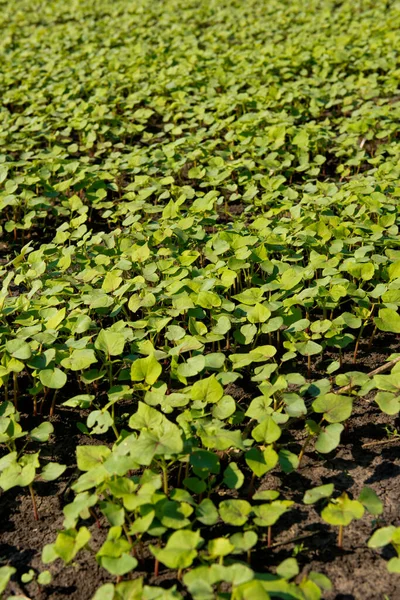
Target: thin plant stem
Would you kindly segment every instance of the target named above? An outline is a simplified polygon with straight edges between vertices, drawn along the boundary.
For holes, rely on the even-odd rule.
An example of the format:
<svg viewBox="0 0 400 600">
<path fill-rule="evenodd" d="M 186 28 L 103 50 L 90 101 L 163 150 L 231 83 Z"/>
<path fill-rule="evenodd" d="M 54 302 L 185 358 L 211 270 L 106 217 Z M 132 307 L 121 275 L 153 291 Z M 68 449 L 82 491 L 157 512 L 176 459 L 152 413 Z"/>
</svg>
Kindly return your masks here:
<svg viewBox="0 0 400 600">
<path fill-rule="evenodd" d="M 373 304 L 371 309 L 367 318 L 362 325 L 358 334 L 354 351 L 353 358 L 353 364 L 356 364 L 358 349 L 362 334 L 369 320 L 372 316 L 373 312 L 374 312 L 375 304 Z M 368 349 L 370 349 L 370 346 L 368 346 Z M 377 327 L 375 327 L 374 332 L 376 328 Z"/>
<path fill-rule="evenodd" d="M 133 541 L 130 535 L 127 527 L 126 524 L 123 524 L 123 530 L 127 539 L 127 540 L 132 547 L 133 548 L 134 546 Z"/>
<path fill-rule="evenodd" d="M 109 384 L 111 388 L 113 384 L 113 376 L 112 367 L 112 363 L 110 362 L 108 366 L 109 374 L 108 372 L 109 378 Z"/>
<path fill-rule="evenodd" d="M 115 405 L 113 404 L 111 408 L 112 424 L 112 428 L 117 440 L 119 439 L 119 433 L 116 427 L 115 422 Z"/>
<path fill-rule="evenodd" d="M 367 349 L 370 350 L 372 346 L 373 341 L 377 330 L 377 326 L 375 326 L 371 335 L 368 345 Z"/>
<path fill-rule="evenodd" d="M 13 387 L 14 401 L 14 405 L 17 410 L 18 398 L 18 387 L 17 374 L 15 371 L 13 374 Z"/>
<path fill-rule="evenodd" d="M 44 392 L 43 397 L 41 403 L 40 409 L 40 413 L 41 415 L 43 414 L 43 410 L 45 402 L 46 401 L 49 389 L 50 388 L 46 388 L 48 387 L 44 388 Z"/>
<path fill-rule="evenodd" d="M 341 525 L 339 526 L 338 539 L 338 547 L 341 548 L 343 547 L 343 525 Z"/>
<path fill-rule="evenodd" d="M 49 412 L 50 417 L 53 417 L 55 408 L 56 399 L 58 391 L 59 390 L 55 390 L 53 397 L 52 402 L 50 409 L 50 414 Z"/>
<path fill-rule="evenodd" d="M 177 487 L 179 488 L 181 484 L 182 472 L 183 467 L 183 463 L 181 461 L 179 467 L 178 471 L 177 482 Z"/>
<path fill-rule="evenodd" d="M 89 508 L 89 512 L 92 517 L 93 518 L 95 519 L 97 528 L 99 529 L 101 528 L 101 524 L 100 523 L 97 515 L 94 509 L 93 508 Z"/>
<path fill-rule="evenodd" d="M 166 495 L 168 495 L 168 471 L 167 466 L 165 462 L 165 459 L 162 459 L 162 463 L 163 479 L 163 490 Z"/>
<path fill-rule="evenodd" d="M 249 499 L 252 496 L 254 488 L 255 474 L 253 471 L 251 478 L 249 486 L 248 497 Z"/>
<path fill-rule="evenodd" d="M 267 535 L 267 547 L 270 548 L 271 548 L 272 544 L 272 526 L 268 526 Z"/>
<path fill-rule="evenodd" d="M 308 435 L 300 451 L 298 459 L 298 468 L 300 468 L 304 455 L 306 448 L 307 448 L 312 436 L 310 435 Z"/>
<path fill-rule="evenodd" d="M 37 522 L 39 519 L 39 518 L 36 500 L 32 484 L 30 484 L 29 487 L 29 489 L 32 501 L 34 518 Z"/>
<path fill-rule="evenodd" d="M 353 364 L 356 364 L 357 360 L 357 357 L 359 346 L 360 341 L 362 333 L 364 329 L 364 325 L 363 327 L 361 327 L 358 335 L 357 338 L 353 355 Z"/>
</svg>

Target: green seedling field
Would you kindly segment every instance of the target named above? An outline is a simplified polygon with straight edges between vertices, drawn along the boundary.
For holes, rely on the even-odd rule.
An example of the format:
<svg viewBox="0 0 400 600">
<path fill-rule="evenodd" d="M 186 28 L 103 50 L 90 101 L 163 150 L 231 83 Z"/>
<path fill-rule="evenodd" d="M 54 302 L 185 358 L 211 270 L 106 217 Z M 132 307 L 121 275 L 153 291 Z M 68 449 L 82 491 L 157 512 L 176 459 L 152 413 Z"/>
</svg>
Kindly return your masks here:
<svg viewBox="0 0 400 600">
<path fill-rule="evenodd" d="M 400 541 L 398 416 L 400 409 L 400 136 L 400 2 L 387 0 L 49 0 L 9 0 L 1 3 L 0 41 L 0 595 L 4 598 L 95 600 L 311 600 L 400 598 Z"/>
</svg>

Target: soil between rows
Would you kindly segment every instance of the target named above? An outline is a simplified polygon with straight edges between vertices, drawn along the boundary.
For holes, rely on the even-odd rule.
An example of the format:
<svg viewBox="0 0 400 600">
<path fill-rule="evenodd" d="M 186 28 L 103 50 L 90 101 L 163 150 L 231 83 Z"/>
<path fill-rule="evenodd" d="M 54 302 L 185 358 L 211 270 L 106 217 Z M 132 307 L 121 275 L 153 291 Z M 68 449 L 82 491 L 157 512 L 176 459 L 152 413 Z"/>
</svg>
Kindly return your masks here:
<svg viewBox="0 0 400 600">
<path fill-rule="evenodd" d="M 262 479 L 259 489 L 279 489 L 283 498 L 294 500 L 295 504 L 273 529 L 274 545 L 270 550 L 262 542 L 252 554 L 252 568 L 259 572 L 271 570 L 284 559 L 296 555 L 301 571 L 299 577 L 310 571 L 317 571 L 325 574 L 332 580 L 333 590 L 322 595 L 325 600 L 397 600 L 400 596 L 400 575 L 387 575 L 386 562 L 393 555 L 388 548 L 380 552 L 367 548 L 367 541 L 374 527 L 400 523 L 399 489 L 400 485 L 400 437 L 388 436 L 386 428 L 400 428 L 398 419 L 383 414 L 375 403 L 364 399 L 357 400 L 338 449 L 329 455 L 317 455 L 311 445 L 306 454 L 300 470 L 287 475 L 277 470 L 269 473 Z M 56 483 L 35 483 L 40 518 L 38 522 L 34 521 L 29 492 L 16 488 L 0 495 L 0 565 L 12 565 L 18 570 L 6 590 L 11 595 L 24 594 L 32 600 L 90 600 L 98 586 L 113 578 L 98 566 L 94 557 L 87 551 L 79 553 L 73 565 L 66 566 L 59 560 L 46 567 L 41 564 L 41 551 L 44 545 L 53 542 L 63 523 L 62 507 L 73 499 L 68 485 L 76 477 L 75 450 L 77 445 L 105 443 L 80 433 L 75 424 L 85 418 L 75 410 L 59 407 L 56 415 L 51 419 L 55 430 L 48 446 L 42 451 L 42 455 L 67 464 L 69 468 Z M 355 498 L 365 484 L 372 487 L 384 503 L 384 514 L 378 519 L 367 515 L 345 529 L 344 548 L 340 551 L 336 545 L 336 528 L 328 526 L 319 516 L 318 506 L 305 506 L 301 501 L 306 490 L 326 483 L 334 483 L 336 492 L 346 491 Z M 344 353 L 344 370 L 369 370 L 384 363 L 388 355 L 397 350 L 398 340 L 379 338 L 372 353 L 361 350 L 359 363 L 354 367 L 351 363 L 351 353 Z M 157 579 L 152 574 L 153 560 L 147 551 L 134 574 L 144 577 L 146 583 L 168 587 L 177 584 L 174 571 L 161 569 Z M 41 589 L 34 582 L 26 585 L 20 583 L 21 575 L 31 569 L 39 572 L 48 567 L 53 577 L 52 584 Z M 91 547 L 97 550 L 103 541 L 108 530 L 102 521 L 99 529 L 94 522 L 86 523 L 92 534 Z M 304 437 L 303 423 L 299 423 L 289 430 L 293 443 L 292 451 L 297 452 Z M 229 392 L 240 397 L 251 396 L 243 387 Z M 317 363 L 314 378 L 320 377 Z"/>
</svg>

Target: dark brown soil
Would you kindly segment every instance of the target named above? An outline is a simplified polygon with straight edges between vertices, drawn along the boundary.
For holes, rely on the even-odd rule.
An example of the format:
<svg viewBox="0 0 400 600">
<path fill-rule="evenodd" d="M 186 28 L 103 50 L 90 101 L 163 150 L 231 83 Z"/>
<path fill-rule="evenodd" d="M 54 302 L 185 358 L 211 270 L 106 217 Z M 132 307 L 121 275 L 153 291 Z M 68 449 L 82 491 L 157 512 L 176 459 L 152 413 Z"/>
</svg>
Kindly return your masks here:
<svg viewBox="0 0 400 600">
<path fill-rule="evenodd" d="M 311 570 L 323 573 L 332 580 L 333 590 L 324 594 L 324 600 L 400 600 L 400 575 L 387 575 L 386 562 L 393 555 L 388 548 L 381 552 L 368 549 L 367 541 L 375 527 L 391 524 L 400 525 L 400 436 L 389 435 L 386 429 L 390 426 L 392 434 L 400 424 L 396 419 L 383 414 L 369 398 L 356 401 L 353 414 L 343 435 L 339 449 L 329 455 L 317 455 L 311 446 L 306 453 L 301 469 L 288 475 L 278 471 L 268 474 L 261 483 L 260 489 L 279 489 L 283 498 L 295 500 L 293 508 L 274 528 L 273 548 L 268 550 L 264 542 L 253 552 L 252 567 L 259 572 L 271 570 L 284 559 L 295 555 L 301 568 L 300 578 Z M 77 474 L 75 470 L 75 447 L 79 444 L 102 443 L 80 433 L 75 424 L 83 418 L 73 410 L 60 408 L 52 421 L 56 432 L 42 454 L 68 464 L 68 469 L 59 481 L 53 484 L 35 483 L 35 489 L 38 497 L 39 521 L 34 521 L 29 493 L 18 488 L 0 495 L 0 564 L 16 566 L 17 572 L 7 589 L 8 594 L 24 594 L 32 600 L 89 600 L 100 585 L 110 579 L 105 571 L 97 566 L 95 559 L 89 552 L 81 552 L 74 563 L 66 567 L 60 560 L 46 567 L 41 562 L 41 550 L 45 544 L 53 542 L 63 523 L 62 507 L 73 499 L 68 484 Z M 321 506 L 304 506 L 301 499 L 307 489 L 330 482 L 334 483 L 336 493 L 347 492 L 355 498 L 365 484 L 372 487 L 384 503 L 384 514 L 377 519 L 367 515 L 345 529 L 344 546 L 340 551 L 336 544 L 337 530 L 323 522 L 319 515 Z M 373 352 L 368 352 L 366 347 L 361 348 L 357 366 L 351 365 L 351 352 L 344 354 L 344 370 L 359 370 L 368 371 L 384 363 L 388 355 L 398 349 L 398 340 L 394 337 L 378 338 Z M 145 576 L 147 583 L 169 587 L 176 583 L 174 572 L 161 569 L 158 579 L 151 576 L 152 562 L 146 552 L 145 561 L 136 574 Z M 40 590 L 34 581 L 25 586 L 20 583 L 21 575 L 31 568 L 39 573 L 48 567 L 54 579 L 51 584 Z M 97 551 L 105 537 L 108 528 L 91 521 L 86 523 L 92 534 L 91 546 Z M 290 449 L 297 453 L 304 438 L 303 423 L 297 422 L 290 431 L 294 445 Z M 243 403 L 247 403 L 251 396 L 248 390 L 237 388 L 232 394 Z M 317 364 L 313 378 L 320 379 L 323 368 Z"/>
</svg>

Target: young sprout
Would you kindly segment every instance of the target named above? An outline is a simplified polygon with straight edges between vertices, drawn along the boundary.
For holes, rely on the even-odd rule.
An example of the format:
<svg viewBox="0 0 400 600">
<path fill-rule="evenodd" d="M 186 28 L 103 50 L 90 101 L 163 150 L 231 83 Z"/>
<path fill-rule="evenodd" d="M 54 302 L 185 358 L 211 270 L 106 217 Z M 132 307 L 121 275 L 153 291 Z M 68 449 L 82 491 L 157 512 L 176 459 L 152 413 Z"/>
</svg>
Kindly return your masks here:
<svg viewBox="0 0 400 600">
<path fill-rule="evenodd" d="M 357 500 L 350 499 L 346 492 L 336 499 L 332 499 L 322 511 L 321 516 L 323 520 L 332 525 L 339 526 L 338 539 L 338 547 L 343 548 L 343 541 L 344 527 L 348 526 L 353 520 L 362 518 L 366 510 L 374 515 L 380 515 L 383 511 L 383 506 L 381 502 L 374 491 L 368 487 L 364 487 Z"/>
<path fill-rule="evenodd" d="M 271 549 L 272 543 L 272 527 L 279 519 L 284 514 L 285 514 L 294 503 L 293 501 L 282 500 L 278 500 L 279 492 L 272 490 L 265 490 L 257 493 L 253 496 L 253 500 L 266 500 L 271 502 L 262 504 L 253 508 L 254 516 L 255 514 L 254 524 L 260 527 L 267 527 L 267 547 Z"/>
</svg>

